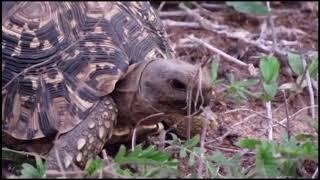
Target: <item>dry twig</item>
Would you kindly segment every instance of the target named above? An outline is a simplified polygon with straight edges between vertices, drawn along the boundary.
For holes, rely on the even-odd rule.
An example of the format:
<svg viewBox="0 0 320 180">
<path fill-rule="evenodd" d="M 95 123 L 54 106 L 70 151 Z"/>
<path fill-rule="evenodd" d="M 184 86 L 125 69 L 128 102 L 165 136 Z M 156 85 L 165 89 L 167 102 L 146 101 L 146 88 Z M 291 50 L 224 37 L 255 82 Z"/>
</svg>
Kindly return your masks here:
<svg viewBox="0 0 320 180">
<path fill-rule="evenodd" d="M 312 106 L 307 106 L 303 108 L 302 108 L 296 112 L 294 113 L 290 116 L 288 117 L 291 119 L 301 112 L 308 109 L 313 108 L 319 107 L 317 106 L 319 105 L 314 105 Z M 286 118 L 284 118 L 284 119 L 277 123 L 282 124 L 288 119 Z M 277 126 L 278 125 L 274 125 L 273 127 Z"/>
<path fill-rule="evenodd" d="M 302 58 L 303 64 L 303 65 L 305 68 L 305 74 L 308 87 L 310 102 L 310 106 L 314 106 L 315 105 L 314 94 L 311 81 L 310 75 L 308 69 L 308 68 L 310 64 L 311 63 L 307 64 L 304 58 Z M 311 108 L 311 116 L 314 121 L 316 117 L 315 108 Z M 301 82 L 302 82 L 304 78 L 302 78 Z"/>
<path fill-rule="evenodd" d="M 156 113 L 148 116 L 138 121 L 138 122 L 135 126 L 135 127 L 133 131 L 131 144 L 132 146 L 132 150 L 134 150 L 136 140 L 136 136 L 137 128 L 140 124 L 141 123 L 144 121 L 154 117 L 164 115 L 164 113 L 162 112 L 158 113 Z"/>
<path fill-rule="evenodd" d="M 287 126 L 286 127 L 288 136 L 288 140 L 290 140 L 290 134 L 291 136 L 290 129 L 290 125 L 289 121 L 290 123 L 289 113 L 288 104 L 286 96 L 285 90 L 282 90 L 283 95 L 285 100 L 285 109 L 287 120 Z"/>
<path fill-rule="evenodd" d="M 4 147 L 3 146 L 2 151 L 6 151 L 15 153 L 20 154 L 27 156 L 35 156 L 33 157 L 39 156 L 41 158 L 46 160 L 47 158 L 45 156 L 39 155 L 35 153 L 29 152 L 20 151 L 9 149 Z"/>
<path fill-rule="evenodd" d="M 229 55 L 217 48 L 215 48 L 215 47 L 200 39 L 195 37 L 192 35 L 191 34 L 188 38 L 195 42 L 196 42 L 206 47 L 212 51 L 222 56 L 223 57 L 227 60 L 233 63 L 235 63 L 241 66 L 247 66 L 249 65 Z"/>
<path fill-rule="evenodd" d="M 165 26 L 170 27 L 180 27 L 195 28 L 200 28 L 199 24 L 196 22 L 191 22 L 177 21 L 166 19 L 167 20 L 162 20 L 162 22 Z"/>
</svg>

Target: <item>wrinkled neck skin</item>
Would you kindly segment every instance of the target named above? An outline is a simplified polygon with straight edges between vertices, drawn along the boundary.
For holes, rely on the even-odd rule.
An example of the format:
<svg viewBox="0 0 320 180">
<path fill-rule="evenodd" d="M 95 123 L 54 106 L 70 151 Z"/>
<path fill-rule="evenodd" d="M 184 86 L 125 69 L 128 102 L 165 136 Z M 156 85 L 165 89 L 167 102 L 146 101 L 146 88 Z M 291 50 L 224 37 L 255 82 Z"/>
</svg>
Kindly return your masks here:
<svg viewBox="0 0 320 180">
<path fill-rule="evenodd" d="M 123 125 L 135 125 L 139 120 L 144 118 L 152 114 L 162 112 L 155 108 L 149 103 L 147 99 L 144 98 L 140 90 L 140 84 L 142 76 L 144 69 L 154 60 L 146 62 L 138 63 L 130 66 L 126 74 L 123 79 L 121 79 L 113 93 L 111 94 L 117 105 L 119 111 L 118 115 L 117 122 L 120 126 Z M 151 125 L 151 123 L 155 124 L 159 120 L 153 119 L 155 120 L 149 119 L 154 122 L 148 121 Z"/>
<path fill-rule="evenodd" d="M 135 125 L 140 120 L 156 113 L 163 113 L 166 115 L 151 117 L 139 124 L 151 125 L 163 120 L 170 114 L 177 114 L 182 116 L 187 115 L 187 110 L 182 108 L 186 107 L 186 86 L 192 81 L 198 69 L 193 65 L 177 60 L 151 60 L 131 65 L 123 79 L 118 82 L 115 89 L 111 95 L 115 101 L 119 110 L 117 123 L 120 125 Z M 206 102 L 210 99 L 208 95 L 211 91 L 211 87 L 208 72 L 204 71 L 201 80 L 201 88 Z M 171 83 L 174 81 L 179 81 L 179 83 Z"/>
</svg>

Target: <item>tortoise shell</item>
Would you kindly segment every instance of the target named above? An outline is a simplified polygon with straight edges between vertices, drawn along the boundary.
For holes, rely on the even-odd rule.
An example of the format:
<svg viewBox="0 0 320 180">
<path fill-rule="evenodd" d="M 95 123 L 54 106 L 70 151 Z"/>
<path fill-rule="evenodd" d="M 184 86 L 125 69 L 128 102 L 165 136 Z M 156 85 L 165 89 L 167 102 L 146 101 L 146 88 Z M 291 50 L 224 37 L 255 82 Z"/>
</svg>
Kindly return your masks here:
<svg viewBox="0 0 320 180">
<path fill-rule="evenodd" d="M 106 96 L 114 90 L 116 82 L 123 77 L 128 68 L 131 64 L 157 57 L 165 58 L 172 52 L 165 38 L 165 30 L 159 18 L 148 2 L 21 2 L 19 3 L 3 3 L 2 26 L 2 125 L 3 131 L 18 139 L 26 140 L 52 136 L 58 132 L 62 133 L 70 131 L 86 117 L 99 101 L 101 97 Z"/>
</svg>

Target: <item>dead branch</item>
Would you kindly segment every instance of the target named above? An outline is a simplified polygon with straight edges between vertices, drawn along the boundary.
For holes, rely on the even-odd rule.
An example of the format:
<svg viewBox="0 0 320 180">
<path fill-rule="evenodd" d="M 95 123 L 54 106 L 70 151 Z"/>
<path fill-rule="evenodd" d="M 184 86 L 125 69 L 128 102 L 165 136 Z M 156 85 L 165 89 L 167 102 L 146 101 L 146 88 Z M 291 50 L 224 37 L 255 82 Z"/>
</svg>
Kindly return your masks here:
<svg viewBox="0 0 320 180">
<path fill-rule="evenodd" d="M 4 147 L 3 146 L 2 151 L 6 151 L 15 153 L 27 156 L 35 156 L 33 157 L 39 156 L 41 158 L 46 160 L 47 158 L 45 156 L 39 155 L 35 153 L 29 152 L 20 151 L 9 149 Z"/>
<path fill-rule="evenodd" d="M 194 17 L 197 22 L 205 29 L 209 31 L 227 36 L 227 38 L 237 39 L 244 42 L 245 43 L 256 47 L 265 53 L 269 53 L 268 54 L 272 52 L 272 48 L 266 46 L 262 44 L 257 41 L 250 40 L 249 38 L 244 37 L 243 33 L 244 34 L 251 34 L 243 30 L 245 32 L 236 32 L 233 28 L 226 25 L 213 24 L 208 20 L 202 17 L 197 13 L 193 11 L 181 3 L 179 7 L 187 12 L 190 16 Z M 280 51 L 279 49 L 275 49 L 274 53 L 278 56 L 282 57 L 287 55 L 287 52 Z"/>
<path fill-rule="evenodd" d="M 184 11 L 179 10 L 175 11 L 165 11 L 159 12 L 159 16 L 162 18 L 165 17 L 186 17 L 184 16 L 189 15 Z M 199 11 L 197 10 L 193 10 L 197 12 Z"/>
<path fill-rule="evenodd" d="M 212 51 L 220 55 L 226 59 L 227 60 L 233 63 L 235 63 L 241 66 L 247 66 L 249 65 L 245 63 L 227 54 L 221 50 L 215 47 L 200 39 L 195 37 L 192 35 L 191 34 L 188 38 L 195 42 L 196 42 L 206 47 Z"/>
<path fill-rule="evenodd" d="M 318 105 L 314 105 L 312 106 L 307 106 L 303 108 L 302 108 L 296 112 L 294 113 L 290 116 L 288 117 L 291 119 L 294 117 L 298 114 L 305 110 L 307 110 L 311 108 L 315 108 L 319 106 Z M 282 124 L 288 119 L 286 118 L 284 118 L 284 119 L 277 123 Z M 273 127 L 277 126 L 278 125 L 274 125 Z"/>
<path fill-rule="evenodd" d="M 166 1 L 161 1 L 161 2 L 157 10 L 159 11 L 157 12 L 161 12 L 162 9 L 166 3 Z"/>
<path fill-rule="evenodd" d="M 189 22 L 177 21 L 166 19 L 167 20 L 162 20 L 162 22 L 165 26 L 170 27 L 180 27 L 195 28 L 200 28 L 200 25 L 196 22 Z"/>
<path fill-rule="evenodd" d="M 287 126 L 286 127 L 288 136 L 288 140 L 290 140 L 290 134 L 291 136 L 290 129 L 290 125 L 289 121 L 290 123 L 289 112 L 288 104 L 287 100 L 285 90 L 282 90 L 283 95 L 285 100 L 285 109 L 287 120 Z"/>
</svg>

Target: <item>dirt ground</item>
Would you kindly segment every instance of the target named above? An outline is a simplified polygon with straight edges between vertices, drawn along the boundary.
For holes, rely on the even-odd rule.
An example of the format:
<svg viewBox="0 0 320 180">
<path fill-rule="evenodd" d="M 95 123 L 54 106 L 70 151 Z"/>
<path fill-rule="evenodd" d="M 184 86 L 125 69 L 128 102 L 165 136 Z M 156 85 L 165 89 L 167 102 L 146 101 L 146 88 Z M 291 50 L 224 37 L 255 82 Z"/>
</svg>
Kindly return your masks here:
<svg viewBox="0 0 320 180">
<path fill-rule="evenodd" d="M 191 43 L 186 40 L 188 36 L 192 35 L 207 42 L 213 46 L 234 57 L 257 68 L 259 67 L 259 61 L 261 57 L 268 54 L 255 46 L 244 42 L 243 40 L 230 37 L 226 34 L 211 31 L 201 26 L 177 25 L 177 22 L 186 22 L 191 23 L 198 22 L 195 17 L 183 13 L 176 3 L 165 3 L 159 13 L 163 21 L 173 20 L 165 26 L 166 27 L 171 44 L 177 54 L 177 57 L 195 64 L 210 59 L 219 57 L 216 53 L 203 46 L 196 43 Z M 318 2 L 271 2 L 272 13 L 272 17 L 276 31 L 276 38 L 280 51 L 285 52 L 295 52 L 307 55 L 318 52 Z M 212 109 L 218 115 L 221 126 L 220 131 L 216 132 L 208 132 L 206 146 L 218 146 L 222 148 L 239 149 L 234 143 L 244 137 L 267 139 L 267 119 L 257 114 L 262 114 L 266 116 L 266 108 L 265 104 L 258 100 L 253 99 L 240 103 L 236 103 L 229 101 L 218 93 L 214 102 Z M 256 40 L 260 37 L 265 42 L 273 42 L 272 33 L 268 25 L 263 28 L 266 23 L 265 18 L 252 16 L 237 12 L 221 3 L 217 3 L 215 7 L 205 7 L 206 2 L 197 2 L 198 5 L 201 4 L 203 8 L 193 4 L 192 9 L 197 9 L 200 15 L 216 25 L 225 26 L 233 30 L 233 33 L 239 33 L 246 34 Z M 288 102 L 289 115 L 299 112 L 292 118 L 290 118 L 290 128 L 291 134 L 296 135 L 300 133 L 306 133 L 317 135 L 314 129 L 310 128 L 306 121 L 310 115 L 310 109 L 306 109 L 310 104 L 309 94 L 306 87 L 303 92 L 297 95 L 287 92 L 286 97 L 293 96 Z M 232 72 L 237 80 L 253 78 L 246 69 L 234 63 L 231 63 L 224 58 L 220 56 L 220 62 L 218 78 L 226 79 L 228 73 Z M 279 91 L 272 103 L 272 117 L 274 121 L 280 122 L 286 118 L 285 103 L 285 99 L 282 93 Z M 279 79 L 279 84 L 292 81 L 295 77 L 288 73 L 287 57 L 276 54 L 275 56 L 281 61 L 281 71 Z M 274 122 L 273 133 L 274 140 L 280 140 L 286 132 L 286 128 Z M 243 161 L 243 166 L 247 167 L 254 163 L 254 159 L 249 156 Z M 234 126 L 230 134 L 224 138 L 222 142 L 218 142 L 214 137 L 220 137 L 229 130 Z M 312 175 L 318 165 L 308 166 L 307 171 Z M 215 92 L 223 91 L 221 87 L 215 87 Z M 171 16 L 169 12 L 173 11 L 180 15 Z M 155 8 L 159 8 L 161 3 L 154 3 Z M 318 103 L 318 90 L 315 96 Z M 191 169 L 184 169 L 187 173 Z M 224 151 L 227 156 L 230 152 Z M 253 88 L 252 91 L 258 90 Z"/>
</svg>

